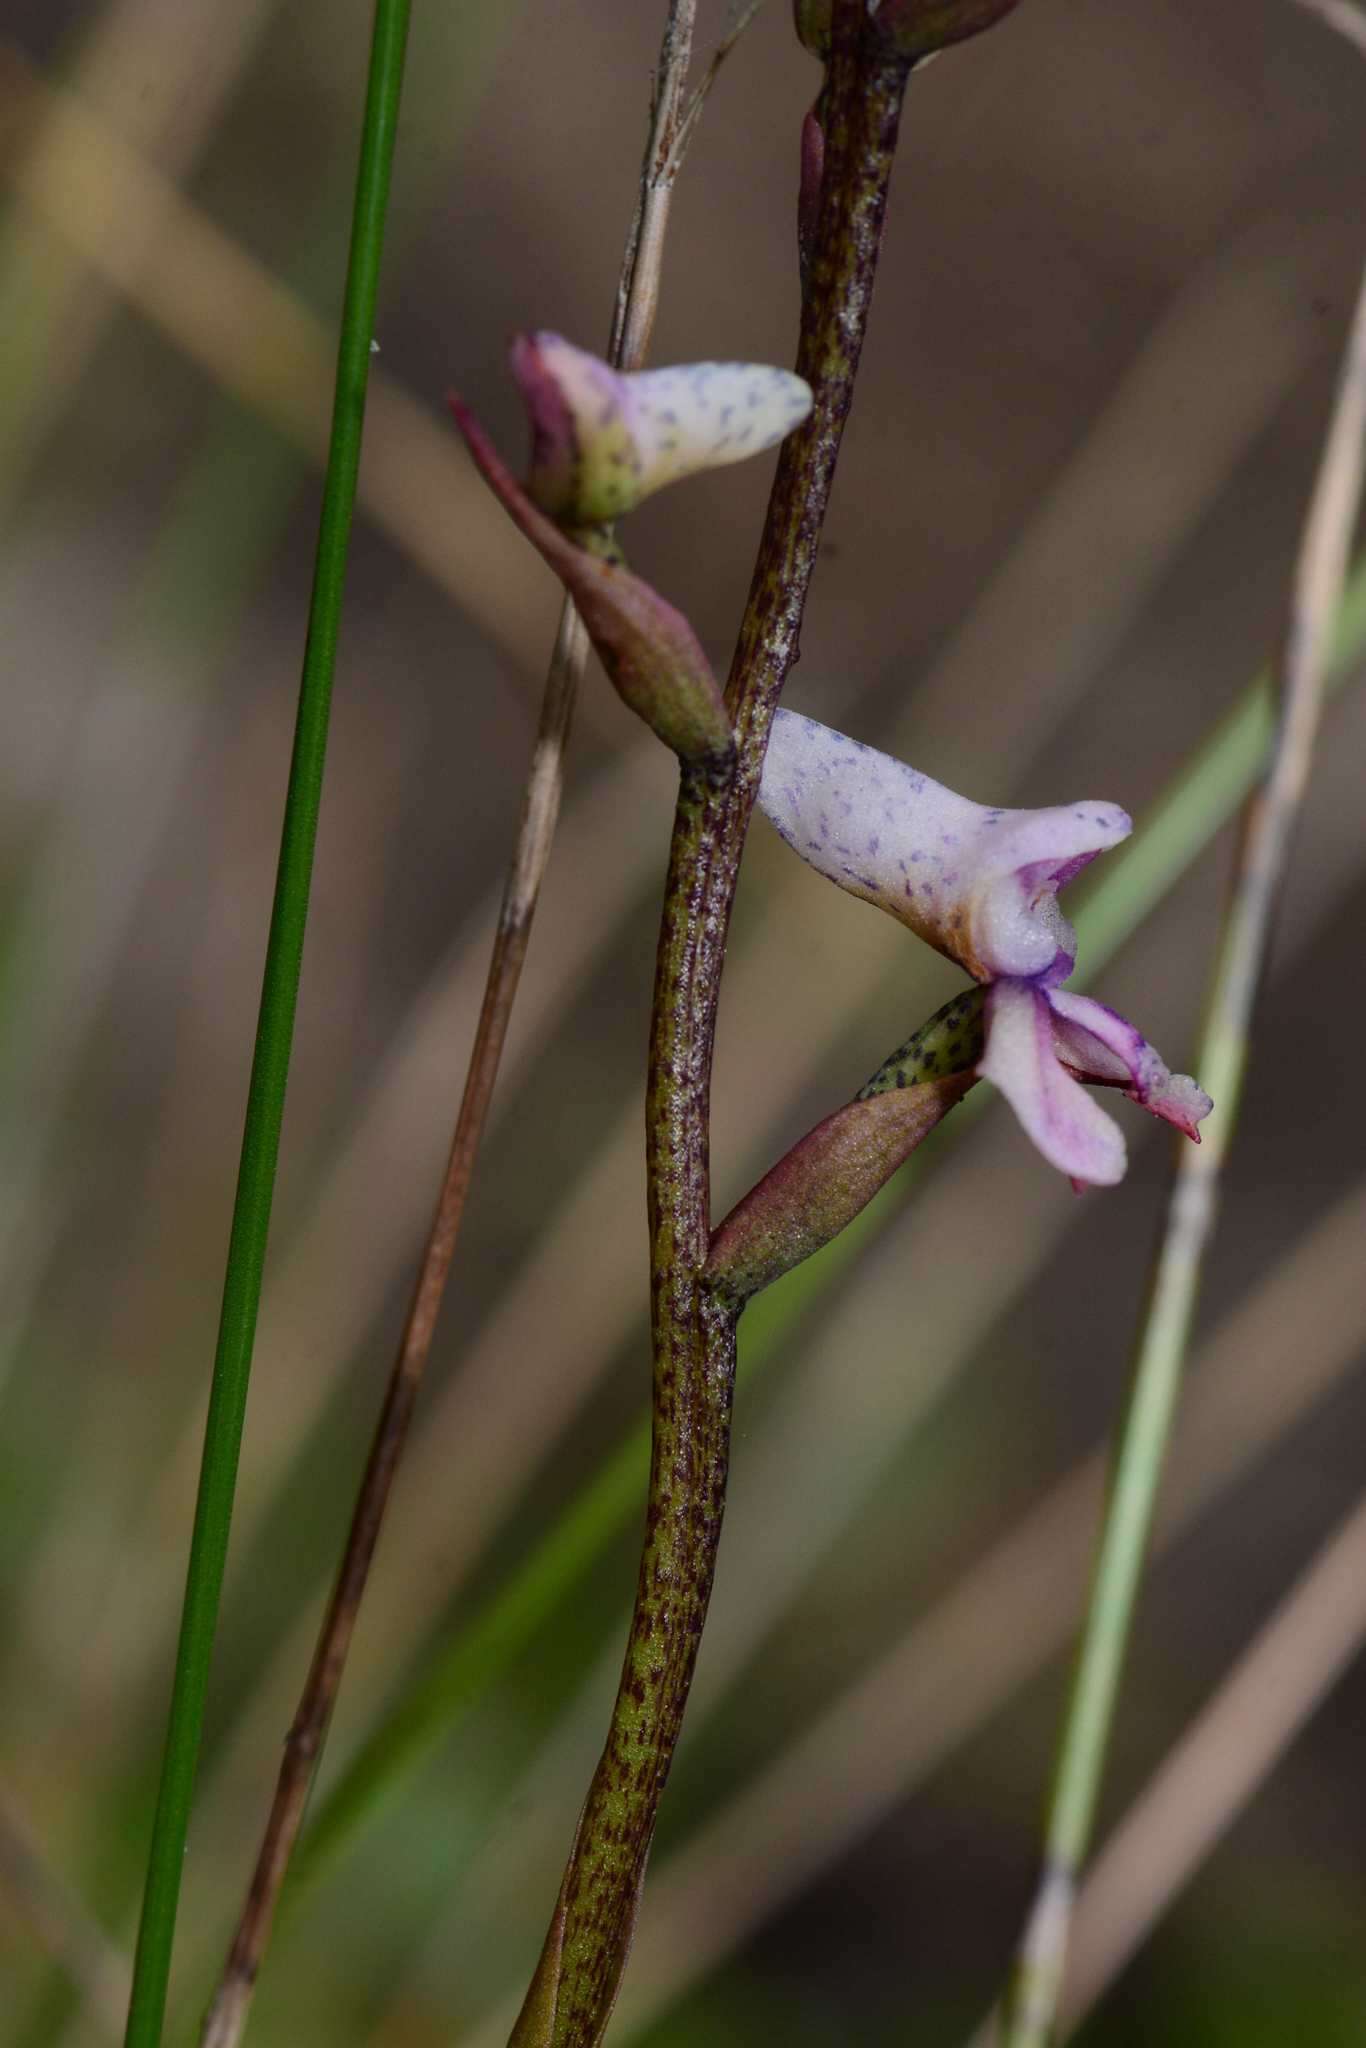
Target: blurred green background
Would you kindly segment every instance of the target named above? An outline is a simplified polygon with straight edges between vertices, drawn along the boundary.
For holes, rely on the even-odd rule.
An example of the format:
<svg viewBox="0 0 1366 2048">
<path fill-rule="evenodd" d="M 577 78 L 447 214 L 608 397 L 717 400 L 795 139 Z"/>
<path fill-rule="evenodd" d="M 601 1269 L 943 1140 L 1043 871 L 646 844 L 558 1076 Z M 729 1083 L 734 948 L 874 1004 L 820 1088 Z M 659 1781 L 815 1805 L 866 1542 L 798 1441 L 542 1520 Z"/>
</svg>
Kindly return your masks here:
<svg viewBox="0 0 1366 2048">
<path fill-rule="evenodd" d="M 170 1673 L 310 569 L 369 9 L 360 0 L 12 0 L 0 33 L 0 2048 L 114 2041 Z M 1234 700 L 1273 644 L 1366 235 L 1366 61 L 1291 0 L 1029 0 L 1006 25 L 913 80 L 869 347 L 790 703 L 888 747 L 984 802 L 1098 796 L 1141 813 Z M 1027 1901 L 1095 1489 L 1055 1494 L 1117 1412 L 1169 1159 L 1162 1134 L 1121 1113 L 1133 1167 L 1124 1185 L 1079 1201 L 995 1109 L 958 1143 L 937 1146 L 840 1284 L 824 1287 L 740 1395 L 730 1509 L 710 1629 L 614 2041 L 690 2044 L 962 2042 L 997 1987 Z M 518 325 L 600 347 L 633 197 L 661 7 L 624 1 L 417 4 L 274 1239 L 200 1797 L 189 1855 L 170 2040 L 193 2037 L 246 1874 L 345 1520 L 459 1094 L 502 870 L 515 825 L 557 593 L 472 477 L 441 396 L 455 385 L 520 449 L 504 344 Z M 641 1075 L 671 776 L 663 755 L 592 675 L 573 747 L 570 791 L 481 1175 L 392 1525 L 384 1536 L 318 1799 L 434 1645 L 450 1639 L 519 1569 L 640 1413 L 646 1381 Z M 1198 1386 L 1140 1619 L 1101 1833 L 1139 1793 L 1362 1486 L 1366 1080 L 1359 1052 L 1366 695 L 1349 686 L 1331 710 L 1281 926 L 1203 1314 Z M 538 1945 L 610 1700 L 636 1551 L 628 1515 L 573 1589 L 315 1885 L 280 1929 L 250 2037 L 265 2047 L 497 2048 Z M 1097 2006 L 1083 2038 L 1110 2045 L 1366 2039 L 1366 1674 L 1351 1666 Z M 724 996 L 714 1122 L 717 1214 L 955 986 L 951 969 L 800 867 L 757 826 L 745 871 Z M 677 195 L 654 359 L 791 359 L 797 126 L 819 76 L 770 0 L 720 78 Z M 769 461 L 696 480 L 643 509 L 628 536 L 633 563 L 685 607 L 719 667 L 748 584 Z M 1208 853 L 1108 969 L 1097 989 L 1185 1065 L 1196 1029 L 1230 835 Z"/>
</svg>

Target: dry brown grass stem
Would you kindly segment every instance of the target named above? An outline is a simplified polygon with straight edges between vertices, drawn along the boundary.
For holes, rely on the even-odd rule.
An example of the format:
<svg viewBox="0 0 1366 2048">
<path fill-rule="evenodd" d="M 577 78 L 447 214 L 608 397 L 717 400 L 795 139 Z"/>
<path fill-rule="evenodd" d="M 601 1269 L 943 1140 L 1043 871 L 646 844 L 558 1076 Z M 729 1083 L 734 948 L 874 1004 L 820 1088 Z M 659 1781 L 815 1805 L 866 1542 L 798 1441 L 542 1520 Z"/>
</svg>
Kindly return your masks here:
<svg viewBox="0 0 1366 2048">
<path fill-rule="evenodd" d="M 222 1975 L 203 2028 L 203 2048 L 234 2048 L 244 2030 L 254 1987 L 340 1684 L 376 1547 L 429 1357 L 519 985 L 560 808 L 565 748 L 589 651 L 587 633 L 569 601 L 565 601 L 546 683 L 540 724 L 450 1155 L 334 1586 L 304 1688 L 287 1740 L 261 1848 Z M 623 369 L 636 369 L 645 357 L 655 318 L 669 211 L 685 148 L 681 137 L 695 23 L 695 0 L 670 0 L 652 92 L 651 114 L 637 207 L 627 241 L 608 357 Z"/>
</svg>

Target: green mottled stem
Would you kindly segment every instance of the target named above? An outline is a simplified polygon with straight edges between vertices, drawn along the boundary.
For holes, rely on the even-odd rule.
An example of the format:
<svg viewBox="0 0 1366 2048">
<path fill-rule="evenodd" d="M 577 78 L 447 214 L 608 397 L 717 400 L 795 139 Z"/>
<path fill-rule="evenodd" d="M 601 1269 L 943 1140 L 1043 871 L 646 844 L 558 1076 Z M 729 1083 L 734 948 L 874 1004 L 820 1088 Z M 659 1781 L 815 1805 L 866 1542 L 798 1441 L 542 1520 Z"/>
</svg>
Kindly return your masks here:
<svg viewBox="0 0 1366 2048">
<path fill-rule="evenodd" d="M 872 46 L 857 6 L 838 16 L 836 45 L 817 112 L 825 135 L 824 174 L 816 241 L 808 274 L 796 368 L 812 387 L 816 400 L 807 421 L 783 443 L 727 693 L 741 752 L 735 828 L 742 843 L 757 791 L 773 713 L 788 675 L 798 659 L 801 624 L 841 441 L 852 397 L 871 300 L 909 64 Z"/>
<path fill-rule="evenodd" d="M 552 2041 L 583 2044 L 600 2039 L 625 1961 L 658 1805 L 679 1733 L 712 1584 L 725 1492 L 735 1355 L 734 1316 L 699 1284 L 708 1244 L 707 1114 L 713 1021 L 726 931 L 713 906 L 725 896 L 729 776 L 713 783 L 689 769 L 680 790 L 658 956 L 647 1112 L 647 1156 L 652 1276 L 653 1420 L 647 1525 L 625 1663 L 607 1742 L 592 1783 L 564 1887 L 560 1986 Z"/>
<path fill-rule="evenodd" d="M 652 1271 L 653 1431 L 646 1537 L 623 1672 L 606 1745 L 587 1797 L 542 1964 L 512 2040 L 521 2048 L 591 2048 L 604 2032 L 625 1961 L 660 1798 L 680 1729 L 713 1580 L 724 1499 L 735 1353 L 734 1314 L 700 1284 L 709 1241 L 709 1084 L 717 1000 L 731 908 L 773 712 L 792 665 L 870 305 L 907 66 L 872 48 L 861 0 L 843 0 L 822 106 L 828 150 L 818 232 L 804 304 L 797 368 L 814 389 L 814 410 L 781 452 L 727 697 L 740 748 L 735 768 L 683 770 L 664 902 L 651 1037 L 647 1134 Z"/>
</svg>

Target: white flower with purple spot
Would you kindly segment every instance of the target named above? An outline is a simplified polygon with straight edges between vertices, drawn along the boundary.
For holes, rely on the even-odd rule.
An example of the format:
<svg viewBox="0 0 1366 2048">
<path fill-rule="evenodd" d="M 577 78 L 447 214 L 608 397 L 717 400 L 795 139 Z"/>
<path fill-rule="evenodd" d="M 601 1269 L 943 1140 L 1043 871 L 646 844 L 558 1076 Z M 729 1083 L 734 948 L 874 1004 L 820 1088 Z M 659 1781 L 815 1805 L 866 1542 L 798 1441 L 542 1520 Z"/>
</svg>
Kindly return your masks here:
<svg viewBox="0 0 1366 2048">
<path fill-rule="evenodd" d="M 1132 821 L 1115 805 L 1087 802 L 1036 810 L 990 808 L 969 801 L 904 764 L 797 713 L 776 713 L 760 790 L 759 803 L 786 842 L 829 880 L 889 912 L 988 987 L 986 1047 L 977 1072 L 998 1085 L 1043 1155 L 1079 1184 L 1111 1185 L 1123 1177 L 1126 1145 L 1117 1124 L 1077 1084 L 1120 1087 L 1133 1100 L 1198 1141 L 1198 1125 L 1212 1104 L 1190 1077 L 1172 1074 L 1135 1028 L 1105 1006 L 1060 988 L 1075 965 L 1076 937 L 1057 904 L 1057 892 L 1097 855 L 1128 837 Z"/>
</svg>

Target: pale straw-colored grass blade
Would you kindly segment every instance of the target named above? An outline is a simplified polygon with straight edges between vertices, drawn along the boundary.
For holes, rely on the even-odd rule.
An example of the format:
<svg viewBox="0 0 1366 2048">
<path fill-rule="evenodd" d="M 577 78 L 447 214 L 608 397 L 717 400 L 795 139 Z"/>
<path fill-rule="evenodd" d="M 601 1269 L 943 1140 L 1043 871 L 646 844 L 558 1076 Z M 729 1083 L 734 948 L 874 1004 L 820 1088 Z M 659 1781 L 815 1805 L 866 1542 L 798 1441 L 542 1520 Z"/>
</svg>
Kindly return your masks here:
<svg viewBox="0 0 1366 2048">
<path fill-rule="evenodd" d="M 1077 1905 L 1072 1947 L 1059 2008 L 1059 2036 L 1067 2039 L 1080 2025 L 1281 1760 L 1304 1726 L 1366 1644 L 1366 1496 L 1341 1520 L 1114 1828 L 1083 1883 Z"/>
<path fill-rule="evenodd" d="M 1277 727 L 1270 760 L 1243 816 L 1234 879 L 1210 973 L 1196 1067 L 1215 1102 L 1200 1147 L 1180 1151 L 1136 1345 L 1132 1384 L 1119 1434 L 1088 1609 L 1063 1727 L 1045 1828 L 1039 1885 L 1021 1939 L 1000 2022 L 1005 2048 L 1046 2048 L 1053 2035 L 1075 1895 L 1088 1850 L 1166 1446 L 1173 1422 L 1207 1254 L 1214 1233 L 1221 1176 L 1237 1124 L 1257 996 L 1319 733 L 1334 625 L 1347 575 L 1366 462 L 1366 274 L 1358 292 L 1333 408 L 1294 569 L 1283 642 L 1276 665 Z"/>
</svg>

